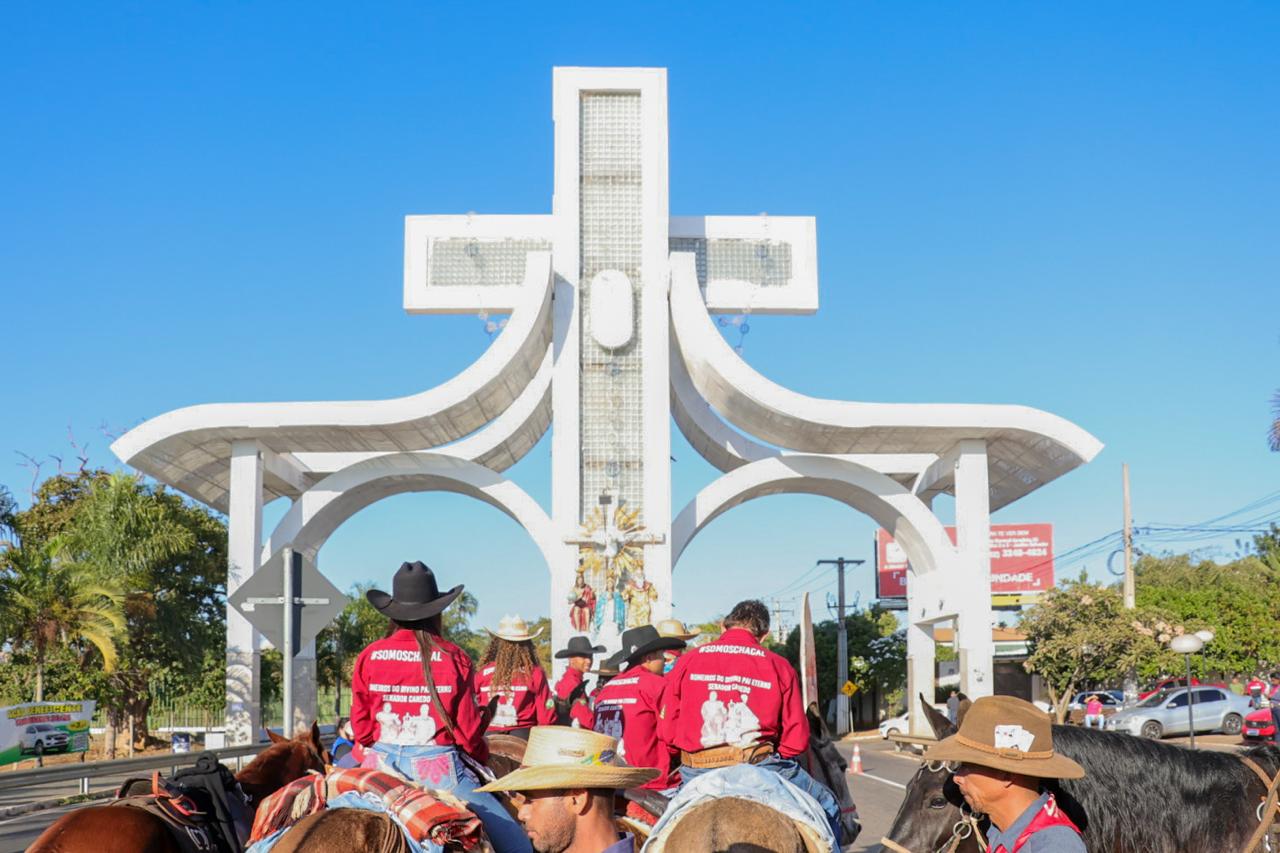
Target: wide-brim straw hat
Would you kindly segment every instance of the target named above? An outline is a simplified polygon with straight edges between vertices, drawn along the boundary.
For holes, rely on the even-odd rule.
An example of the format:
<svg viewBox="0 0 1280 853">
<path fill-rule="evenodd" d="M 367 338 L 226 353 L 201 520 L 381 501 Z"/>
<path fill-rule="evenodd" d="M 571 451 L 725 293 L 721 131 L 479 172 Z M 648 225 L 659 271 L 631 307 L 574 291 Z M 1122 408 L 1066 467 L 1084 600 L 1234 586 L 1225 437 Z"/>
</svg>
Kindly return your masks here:
<svg viewBox="0 0 1280 853">
<path fill-rule="evenodd" d="M 527 623 L 520 615 L 504 615 L 500 620 L 496 630 L 486 628 L 487 632 L 498 638 L 514 642 L 519 642 L 532 640 L 541 635 L 543 629 L 539 628 L 531 634 Z"/>
<path fill-rule="evenodd" d="M 366 593 L 366 598 L 375 609 L 392 619 L 402 622 L 411 622 L 426 619 L 441 613 L 463 590 L 463 585 L 459 585 L 444 593 L 440 593 L 433 571 L 421 561 L 403 562 L 393 577 L 391 594 L 374 588 Z"/>
<path fill-rule="evenodd" d="M 655 626 L 659 634 L 664 637 L 673 637 L 687 641 L 695 638 L 700 635 L 701 630 L 697 628 L 688 628 L 684 623 L 679 620 L 673 619 L 665 619 L 659 621 Z"/>
<path fill-rule="evenodd" d="M 530 729 L 528 743 L 520 767 L 495 781 L 475 789 L 481 792 L 549 790 L 558 789 L 622 789 L 636 787 L 657 777 L 661 772 L 656 768 L 639 768 L 628 765 L 617 756 L 617 739 L 590 730 L 563 726 L 536 726 Z"/>
<path fill-rule="evenodd" d="M 928 758 L 932 761 L 955 761 L 1042 779 L 1076 779 L 1085 776 L 1082 766 L 1053 749 L 1052 726 L 1049 716 L 1024 700 L 1008 696 L 980 697 L 972 703 L 957 732 L 929 749 Z"/>
</svg>

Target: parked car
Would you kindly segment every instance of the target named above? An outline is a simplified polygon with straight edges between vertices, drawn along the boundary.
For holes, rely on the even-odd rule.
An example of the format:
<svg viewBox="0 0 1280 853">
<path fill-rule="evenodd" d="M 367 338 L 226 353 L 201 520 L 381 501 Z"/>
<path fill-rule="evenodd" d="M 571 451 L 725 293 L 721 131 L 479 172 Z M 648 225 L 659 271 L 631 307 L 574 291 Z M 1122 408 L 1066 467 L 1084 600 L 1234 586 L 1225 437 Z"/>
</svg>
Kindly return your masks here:
<svg viewBox="0 0 1280 853">
<path fill-rule="evenodd" d="M 1104 719 L 1113 715 L 1123 706 L 1123 691 L 1086 691 L 1076 694 L 1068 705 L 1067 723 L 1077 725 L 1083 725 L 1084 721 L 1086 705 L 1089 697 L 1096 695 L 1103 705 L 1102 714 Z"/>
<path fill-rule="evenodd" d="M 908 713 L 904 713 L 897 716 L 882 721 L 879 725 L 879 732 L 882 739 L 888 739 L 892 733 L 909 733 Z M 934 708 L 940 712 L 945 716 L 947 712 L 945 704 L 935 704 Z"/>
<path fill-rule="evenodd" d="M 1172 734 L 1186 734 L 1188 730 L 1188 689 L 1184 687 L 1153 694 L 1132 707 L 1119 710 L 1106 721 L 1107 729 L 1157 739 Z M 1245 718 L 1251 710 L 1248 697 L 1236 695 L 1225 688 L 1213 686 L 1196 686 L 1192 688 L 1194 705 L 1193 712 L 1196 731 L 1220 731 L 1231 735 L 1239 734 L 1243 728 Z"/>
<path fill-rule="evenodd" d="M 59 751 L 64 751 L 68 748 L 69 740 L 67 733 L 49 724 L 33 724 L 27 726 L 20 737 L 20 752 L 24 754 L 40 754 Z"/>
<path fill-rule="evenodd" d="M 1246 715 L 1242 736 L 1243 740 L 1247 742 L 1253 741 L 1266 742 L 1273 741 L 1275 734 L 1275 727 L 1270 708 L 1260 708 L 1252 711 Z"/>
</svg>

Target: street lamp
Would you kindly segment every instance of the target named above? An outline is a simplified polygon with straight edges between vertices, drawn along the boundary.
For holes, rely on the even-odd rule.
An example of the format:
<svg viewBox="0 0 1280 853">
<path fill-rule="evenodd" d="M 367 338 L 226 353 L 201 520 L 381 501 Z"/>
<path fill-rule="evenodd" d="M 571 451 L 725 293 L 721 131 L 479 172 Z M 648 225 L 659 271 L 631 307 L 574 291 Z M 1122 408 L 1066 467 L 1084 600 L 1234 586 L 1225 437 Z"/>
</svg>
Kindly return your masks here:
<svg viewBox="0 0 1280 853">
<path fill-rule="evenodd" d="M 1184 656 L 1186 667 L 1186 684 L 1190 747 L 1195 750 L 1195 737 L 1193 711 L 1193 693 L 1191 681 L 1191 672 L 1190 655 L 1203 650 L 1205 642 L 1198 634 L 1185 634 L 1174 637 L 1169 644 L 1171 650 Z"/>
</svg>

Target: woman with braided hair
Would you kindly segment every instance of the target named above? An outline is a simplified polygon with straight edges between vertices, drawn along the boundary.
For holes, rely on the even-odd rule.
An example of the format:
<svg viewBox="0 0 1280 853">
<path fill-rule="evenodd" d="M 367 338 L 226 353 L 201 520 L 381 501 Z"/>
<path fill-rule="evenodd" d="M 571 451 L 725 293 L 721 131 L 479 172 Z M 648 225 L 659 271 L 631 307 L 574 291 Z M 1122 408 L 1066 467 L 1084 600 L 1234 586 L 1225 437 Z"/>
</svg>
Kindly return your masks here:
<svg viewBox="0 0 1280 853">
<path fill-rule="evenodd" d="M 529 729 L 536 725 L 550 725 L 556 722 L 555 704 L 546 675 L 540 664 L 533 642 L 542 629 L 530 634 L 526 620 L 518 616 L 503 616 L 496 631 L 487 629 L 491 636 L 476 681 L 481 703 L 486 706 L 496 699 L 489 730 L 527 739 Z"/>
<path fill-rule="evenodd" d="M 491 794 L 475 791 L 482 784 L 467 760 L 482 764 L 488 759 L 482 715 L 477 705 L 475 670 L 464 650 L 442 638 L 442 611 L 463 591 L 461 585 L 441 594 L 431 569 L 417 561 L 403 564 L 393 578 L 393 594 L 371 589 L 366 595 L 371 604 L 392 621 L 387 636 L 370 644 L 359 655 L 353 668 L 351 722 L 355 741 L 366 749 L 363 766 L 386 770 L 434 790 L 450 792 L 464 801 L 481 820 L 496 850 L 532 853 L 531 845 L 520 825 Z"/>
</svg>

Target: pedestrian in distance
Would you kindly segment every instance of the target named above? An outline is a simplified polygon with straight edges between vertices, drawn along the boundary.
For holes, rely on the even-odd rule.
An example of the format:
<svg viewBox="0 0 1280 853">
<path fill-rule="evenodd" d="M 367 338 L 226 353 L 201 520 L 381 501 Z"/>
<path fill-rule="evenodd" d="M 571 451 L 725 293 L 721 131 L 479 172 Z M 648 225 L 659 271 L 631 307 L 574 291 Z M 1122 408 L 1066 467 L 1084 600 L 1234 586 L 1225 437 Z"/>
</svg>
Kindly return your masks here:
<svg viewBox="0 0 1280 853">
<path fill-rule="evenodd" d="M 973 812 L 986 814 L 991 822 L 987 837 L 990 853 L 1087 853 L 1078 828 L 1059 807 L 1047 784 L 1051 780 L 1082 778 L 1086 773 L 1079 764 L 1054 750 L 1051 720 L 1027 701 L 1007 696 L 993 696 L 976 699 L 958 731 L 928 750 L 929 761 L 960 762 L 953 779 Z"/>
<path fill-rule="evenodd" d="M 1270 711 L 1273 723 L 1274 732 L 1273 737 L 1273 742 L 1280 745 L 1280 672 L 1273 672 L 1270 677 L 1270 686 L 1268 694 L 1268 698 L 1270 703 Z"/>
<path fill-rule="evenodd" d="M 952 689 L 946 703 L 948 720 L 953 724 L 958 724 L 958 714 L 960 701 L 957 690 Z"/>
<path fill-rule="evenodd" d="M 1085 706 L 1084 724 L 1086 728 L 1091 728 L 1095 727 L 1101 730 L 1104 726 L 1103 709 L 1103 705 L 1100 699 L 1097 695 L 1089 696 Z"/>
<path fill-rule="evenodd" d="M 418 561 L 402 564 L 393 577 L 391 594 L 374 588 L 365 595 L 372 606 L 391 620 L 389 635 L 368 645 L 358 656 L 353 669 L 351 721 L 355 742 L 367 749 L 362 766 L 390 772 L 432 789 L 450 792 L 460 799 L 479 817 L 496 849 L 521 853 L 532 849 L 519 824 L 492 794 L 477 791 L 481 780 L 467 761 L 483 764 L 488 757 L 472 662 L 463 650 L 443 638 L 442 612 L 463 590 L 462 584 L 441 593 L 432 569 Z"/>
</svg>

